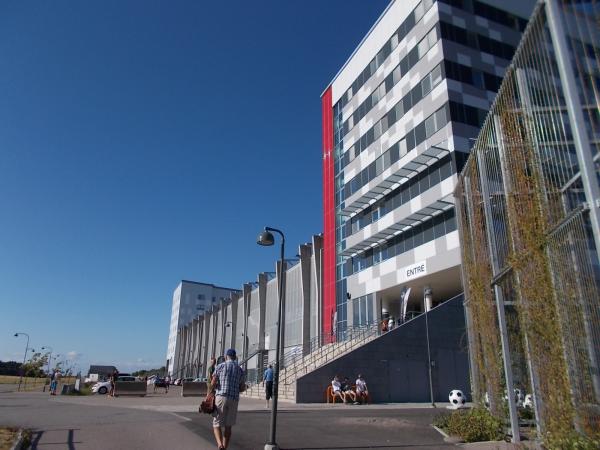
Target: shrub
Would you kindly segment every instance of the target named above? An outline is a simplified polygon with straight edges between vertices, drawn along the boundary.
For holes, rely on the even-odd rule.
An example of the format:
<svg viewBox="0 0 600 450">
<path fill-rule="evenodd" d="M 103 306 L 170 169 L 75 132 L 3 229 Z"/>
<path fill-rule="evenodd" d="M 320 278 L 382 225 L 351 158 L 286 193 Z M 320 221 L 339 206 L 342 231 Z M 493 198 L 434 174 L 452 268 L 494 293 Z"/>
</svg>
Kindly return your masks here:
<svg viewBox="0 0 600 450">
<path fill-rule="evenodd" d="M 442 427 L 448 434 L 461 437 L 466 442 L 477 442 L 484 441 L 503 440 L 505 435 L 503 429 L 503 425 L 502 421 L 491 415 L 487 409 L 478 407 L 468 410 L 457 410 L 448 415 L 447 418 L 440 419 L 440 423 L 446 422 L 446 426 Z"/>
<path fill-rule="evenodd" d="M 450 418 L 450 414 L 448 413 L 442 413 L 433 418 L 433 425 L 445 431 L 447 430 L 449 418 Z"/>
<path fill-rule="evenodd" d="M 557 436 L 550 433 L 546 436 L 545 444 L 548 450 L 596 450 L 600 448 L 600 437 L 592 438 L 583 436 L 574 432 L 566 436 Z"/>
</svg>

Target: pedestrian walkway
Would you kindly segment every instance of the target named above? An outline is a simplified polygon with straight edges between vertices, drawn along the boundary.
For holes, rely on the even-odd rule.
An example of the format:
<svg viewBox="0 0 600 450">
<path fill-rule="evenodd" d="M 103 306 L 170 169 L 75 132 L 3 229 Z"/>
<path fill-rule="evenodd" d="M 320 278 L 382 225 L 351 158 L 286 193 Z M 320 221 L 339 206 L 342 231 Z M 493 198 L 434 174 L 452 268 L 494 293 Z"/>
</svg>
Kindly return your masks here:
<svg viewBox="0 0 600 450">
<path fill-rule="evenodd" d="M 181 436 L 173 441 L 186 445 L 173 447 L 185 450 L 187 443 L 195 443 L 195 449 L 213 448 L 212 417 L 198 413 L 199 398 L 180 397 L 180 388 L 176 387 L 167 394 L 150 394 L 146 397 L 123 397 L 111 398 L 103 395 L 51 397 L 43 393 L 9 394 L 5 399 L 14 407 L 22 406 L 19 411 L 23 418 L 27 417 L 25 425 L 34 425 L 42 434 L 34 435 L 40 448 L 67 448 L 100 449 L 107 439 L 101 436 L 110 432 L 110 442 L 116 445 L 121 435 L 129 440 L 130 449 L 143 442 L 147 450 L 167 447 L 153 447 L 153 442 L 164 445 L 168 436 Z M 281 448 L 291 450 L 310 449 L 351 450 L 374 449 L 405 449 L 409 448 L 431 450 L 453 447 L 431 425 L 435 416 L 445 410 L 444 405 L 437 409 L 428 404 L 384 404 L 362 405 L 335 404 L 298 404 L 281 400 L 279 404 L 278 425 L 278 442 Z M 265 409 L 263 400 L 242 398 L 231 450 L 263 449 L 269 430 L 270 410 Z"/>
</svg>

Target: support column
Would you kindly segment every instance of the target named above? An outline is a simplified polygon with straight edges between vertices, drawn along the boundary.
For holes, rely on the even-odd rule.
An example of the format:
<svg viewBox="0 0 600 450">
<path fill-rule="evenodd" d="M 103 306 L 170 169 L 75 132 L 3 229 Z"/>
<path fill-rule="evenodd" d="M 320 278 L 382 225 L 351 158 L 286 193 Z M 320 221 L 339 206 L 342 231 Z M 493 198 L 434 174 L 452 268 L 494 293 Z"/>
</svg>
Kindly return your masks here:
<svg viewBox="0 0 600 450">
<path fill-rule="evenodd" d="M 230 329 L 231 333 L 229 345 L 230 348 L 235 348 L 236 344 L 237 324 L 237 316 L 238 306 L 240 295 L 236 294 L 231 294 L 231 308 Z M 240 355 L 242 354 L 242 349 L 236 348 L 236 352 Z"/>
<path fill-rule="evenodd" d="M 302 354 L 305 355 L 310 352 L 310 342 L 311 338 L 310 334 L 311 322 L 310 324 L 311 314 L 311 292 L 312 288 L 311 284 L 312 260 L 312 246 L 309 244 L 303 244 L 299 246 L 301 270 L 302 302 L 302 328 L 301 332 Z"/>
<path fill-rule="evenodd" d="M 558 0 L 545 0 L 546 10 L 549 29 L 555 52 L 559 73 L 562 85 L 574 142 L 578 163 L 587 204 L 590 208 L 590 218 L 597 256 L 600 261 L 600 188 L 598 184 L 593 160 L 591 152 L 591 146 L 585 125 L 585 120 L 576 83 L 575 76 L 569 55 L 566 30 L 562 21 L 562 16 Z"/>
<path fill-rule="evenodd" d="M 507 393 L 512 436 L 511 442 L 515 443 L 520 442 L 520 436 L 518 418 L 514 394 L 514 386 L 512 374 L 512 363 L 506 322 L 503 292 L 497 284 L 494 284 L 494 290 L 496 301 L 499 327 L 501 338 L 502 354 Z M 476 151 L 477 163 L 479 168 L 483 202 L 486 224 L 485 224 L 488 247 L 490 254 L 493 276 L 496 277 L 500 270 L 497 255 L 497 247 L 491 224 L 492 216 L 490 201 L 490 193 L 487 184 L 487 174 L 485 162 L 481 151 Z"/>
<path fill-rule="evenodd" d="M 265 337 L 266 305 L 266 299 L 267 277 L 267 273 L 260 273 L 258 276 L 259 302 L 259 316 L 258 339 L 258 349 L 265 349 Z M 253 343 L 249 343 L 251 347 Z"/>
<path fill-rule="evenodd" d="M 243 340 L 242 350 L 243 354 L 243 358 L 245 361 L 248 357 L 248 319 L 250 312 L 250 301 L 252 289 L 252 284 L 247 283 L 243 285 L 243 334 L 242 332 Z"/>
<path fill-rule="evenodd" d="M 283 356 L 285 352 L 285 322 L 286 312 L 285 308 L 286 278 L 287 264 L 285 261 L 282 269 L 281 265 L 281 261 L 277 261 L 276 266 L 277 288 L 279 297 L 279 287 L 281 286 L 282 290 L 281 297 L 280 295 L 282 305 L 281 306 L 281 318 L 282 322 L 280 331 L 281 333 L 279 338 L 281 339 L 280 354 L 281 361 L 283 361 Z M 280 276 L 282 283 L 279 282 Z"/>
<path fill-rule="evenodd" d="M 323 283 L 323 236 L 322 235 L 313 235 L 312 239 L 313 255 L 313 266 L 315 271 L 316 293 L 317 296 L 316 301 L 316 314 L 314 326 L 315 334 L 317 338 L 317 346 L 320 347 L 323 343 L 322 339 L 323 321 L 323 296 L 324 292 Z"/>
<path fill-rule="evenodd" d="M 207 311 L 205 311 L 203 322 L 202 345 L 202 351 L 201 360 L 203 375 L 207 376 L 208 361 L 211 356 L 209 354 L 209 344 L 210 322 L 210 313 Z"/>
</svg>

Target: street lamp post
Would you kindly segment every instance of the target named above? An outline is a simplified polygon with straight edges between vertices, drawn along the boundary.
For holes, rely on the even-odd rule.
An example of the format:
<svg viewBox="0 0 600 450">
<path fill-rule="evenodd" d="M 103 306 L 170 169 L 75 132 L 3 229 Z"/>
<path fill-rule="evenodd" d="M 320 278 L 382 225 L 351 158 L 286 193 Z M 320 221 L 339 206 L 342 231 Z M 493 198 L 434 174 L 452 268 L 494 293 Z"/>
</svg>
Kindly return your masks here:
<svg viewBox="0 0 600 450">
<path fill-rule="evenodd" d="M 276 440 L 276 425 L 278 397 L 278 387 L 280 367 L 280 356 L 282 345 L 282 316 L 283 280 L 284 265 L 285 239 L 283 232 L 275 228 L 265 227 L 264 231 L 258 236 L 257 243 L 263 246 L 270 246 L 274 245 L 275 240 L 272 232 L 279 234 L 281 238 L 280 270 L 278 284 L 279 284 L 278 297 L 278 311 L 277 316 L 278 320 L 277 331 L 277 339 L 275 363 L 275 367 L 273 379 L 273 394 L 270 427 L 270 436 L 268 441 L 264 448 L 266 450 L 279 450 Z"/>
<path fill-rule="evenodd" d="M 53 348 L 49 346 L 44 346 L 40 348 L 43 350 L 47 350 L 49 349 L 50 351 L 47 363 L 47 373 L 49 377 L 50 375 L 50 369 L 52 357 Z"/>
<path fill-rule="evenodd" d="M 17 336 L 23 335 L 27 336 L 27 340 L 26 347 L 24 354 L 23 363 L 21 367 L 18 391 L 20 391 L 21 386 L 23 377 L 24 367 L 26 359 L 26 356 L 29 349 L 29 341 L 30 337 L 27 333 L 19 332 L 18 332 L 14 334 L 14 337 L 19 337 Z"/>
</svg>

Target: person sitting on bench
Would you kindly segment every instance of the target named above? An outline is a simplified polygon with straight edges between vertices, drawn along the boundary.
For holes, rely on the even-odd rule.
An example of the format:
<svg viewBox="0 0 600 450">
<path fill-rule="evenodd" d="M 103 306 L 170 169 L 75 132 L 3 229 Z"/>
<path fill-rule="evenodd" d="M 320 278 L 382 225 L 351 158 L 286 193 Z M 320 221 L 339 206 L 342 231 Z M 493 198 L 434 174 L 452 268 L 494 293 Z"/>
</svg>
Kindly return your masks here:
<svg viewBox="0 0 600 450">
<path fill-rule="evenodd" d="M 368 388 L 366 382 L 363 377 L 362 374 L 359 374 L 355 384 L 356 386 L 356 392 L 358 402 L 367 403 L 368 399 Z"/>
<path fill-rule="evenodd" d="M 358 404 L 356 394 L 352 389 L 352 386 L 350 385 L 349 378 L 345 377 L 343 382 L 341 384 L 341 388 L 345 401 L 349 404 L 351 400 L 354 404 Z"/>
<path fill-rule="evenodd" d="M 338 375 L 335 375 L 335 376 L 331 383 L 332 387 L 332 392 L 333 400 L 335 403 L 335 398 L 338 396 L 343 403 L 345 400 L 345 396 L 342 391 L 342 386 Z"/>
</svg>

